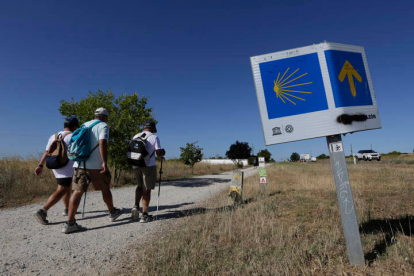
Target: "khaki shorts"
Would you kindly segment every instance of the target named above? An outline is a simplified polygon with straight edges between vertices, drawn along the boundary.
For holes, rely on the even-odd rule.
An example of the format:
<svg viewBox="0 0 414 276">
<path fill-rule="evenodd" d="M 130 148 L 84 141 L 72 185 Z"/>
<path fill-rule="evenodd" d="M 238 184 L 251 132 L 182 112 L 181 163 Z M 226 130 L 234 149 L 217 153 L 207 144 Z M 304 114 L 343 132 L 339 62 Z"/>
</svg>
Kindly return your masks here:
<svg viewBox="0 0 414 276">
<path fill-rule="evenodd" d="M 149 166 L 151 167 L 147 167 L 137 168 L 133 170 L 136 182 L 139 188 L 141 188 L 144 190 L 151 190 L 155 189 L 157 174 L 156 166 Z"/>
<path fill-rule="evenodd" d="M 111 175 L 109 171 L 103 174 L 100 173 L 101 169 L 88 169 L 87 168 L 86 173 L 84 169 L 79 169 L 78 176 L 77 175 L 78 180 L 76 184 L 76 168 L 75 170 L 72 179 L 72 189 L 75 190 L 82 190 L 86 191 L 88 187 L 87 176 L 88 176 L 95 190 L 105 190 L 110 188 L 111 179 Z"/>
</svg>

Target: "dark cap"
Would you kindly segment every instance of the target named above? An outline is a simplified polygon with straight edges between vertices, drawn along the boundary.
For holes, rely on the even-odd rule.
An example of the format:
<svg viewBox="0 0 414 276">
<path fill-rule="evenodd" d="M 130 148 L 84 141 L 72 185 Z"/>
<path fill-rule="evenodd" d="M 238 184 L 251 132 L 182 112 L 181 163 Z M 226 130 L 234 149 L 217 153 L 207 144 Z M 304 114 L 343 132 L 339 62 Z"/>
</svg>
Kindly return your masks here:
<svg viewBox="0 0 414 276">
<path fill-rule="evenodd" d="M 79 123 L 78 119 L 74 116 L 70 116 L 68 117 L 64 120 L 74 126 L 78 126 L 79 124 Z"/>
<path fill-rule="evenodd" d="M 147 120 L 144 126 L 144 129 L 152 129 L 154 134 L 155 133 L 157 132 L 157 131 L 155 123 L 153 121 L 149 120 L 148 122 Z"/>
</svg>

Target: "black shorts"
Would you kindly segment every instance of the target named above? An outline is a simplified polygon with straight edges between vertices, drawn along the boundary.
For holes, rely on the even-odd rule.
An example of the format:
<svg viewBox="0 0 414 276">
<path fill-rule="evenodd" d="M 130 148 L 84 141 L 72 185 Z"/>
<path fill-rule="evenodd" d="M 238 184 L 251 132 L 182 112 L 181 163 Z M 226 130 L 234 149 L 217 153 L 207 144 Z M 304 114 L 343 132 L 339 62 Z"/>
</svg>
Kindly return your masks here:
<svg viewBox="0 0 414 276">
<path fill-rule="evenodd" d="M 70 178 L 57 178 L 57 182 L 59 186 L 60 185 L 66 187 L 70 187 L 72 182 L 72 177 L 68 177 Z"/>
</svg>

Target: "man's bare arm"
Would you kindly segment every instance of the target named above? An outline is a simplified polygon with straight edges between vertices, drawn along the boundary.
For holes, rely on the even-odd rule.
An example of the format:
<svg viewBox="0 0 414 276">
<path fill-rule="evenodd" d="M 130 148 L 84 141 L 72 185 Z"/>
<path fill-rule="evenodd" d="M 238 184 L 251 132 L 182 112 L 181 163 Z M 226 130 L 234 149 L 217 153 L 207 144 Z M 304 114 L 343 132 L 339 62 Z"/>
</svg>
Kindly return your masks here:
<svg viewBox="0 0 414 276">
<path fill-rule="evenodd" d="M 103 168 L 101 172 L 100 173 L 104 174 L 107 170 L 108 172 L 107 161 L 107 146 L 108 144 L 106 139 L 103 139 L 99 140 L 99 148 L 101 157 L 103 162 L 102 164 L 102 168 Z"/>
<path fill-rule="evenodd" d="M 49 152 L 46 150 L 42 156 L 39 162 L 39 165 L 44 165 L 45 163 L 46 157 Z M 34 172 L 35 172 L 35 175 L 38 176 L 42 174 L 43 170 L 43 168 L 41 167 L 37 167 Z"/>
</svg>

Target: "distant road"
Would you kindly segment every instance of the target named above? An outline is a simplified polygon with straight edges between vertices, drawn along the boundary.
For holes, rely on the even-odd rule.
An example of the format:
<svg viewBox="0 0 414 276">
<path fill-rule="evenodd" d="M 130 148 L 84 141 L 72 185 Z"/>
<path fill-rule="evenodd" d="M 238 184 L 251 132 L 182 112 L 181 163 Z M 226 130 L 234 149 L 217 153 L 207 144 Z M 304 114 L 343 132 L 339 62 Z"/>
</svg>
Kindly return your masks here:
<svg viewBox="0 0 414 276">
<path fill-rule="evenodd" d="M 163 182 L 161 188 L 159 220 L 146 223 L 140 223 L 130 219 L 130 211 L 134 204 L 135 187 L 112 189 L 115 207 L 124 207 L 126 213 L 112 223 L 107 218 L 108 214 L 100 192 L 89 192 L 87 196 L 85 216 L 77 215 L 77 223 L 88 229 L 83 231 L 66 235 L 60 232 L 66 219 L 61 215 L 64 203 L 60 202 L 49 210 L 48 215 L 49 225 L 40 225 L 32 214 L 43 205 L 41 204 L 34 204 L 14 209 L 0 211 L 0 275 L 75 275 L 105 275 L 119 268 L 121 252 L 127 252 L 129 243 L 140 243 L 156 237 L 156 233 L 166 231 L 168 224 L 175 220 L 183 209 L 190 208 L 197 203 L 228 187 L 232 176 L 231 172 L 221 174 L 201 176 L 173 181 Z M 155 213 L 158 187 L 152 193 L 150 212 Z M 253 175 L 257 170 L 252 168 L 244 169 L 246 177 Z M 83 198 L 79 210 L 82 210 Z"/>
</svg>

